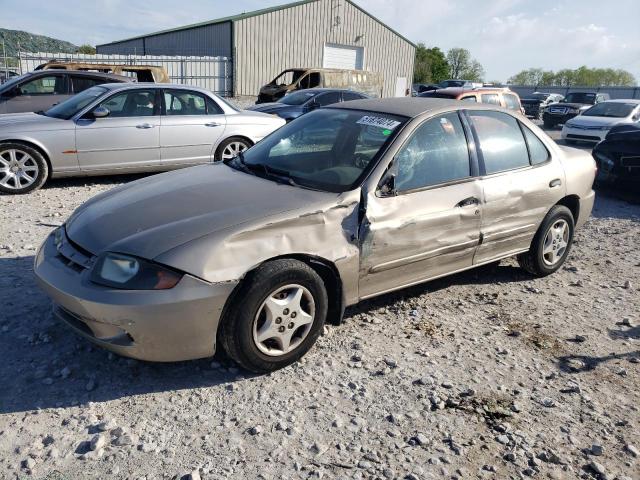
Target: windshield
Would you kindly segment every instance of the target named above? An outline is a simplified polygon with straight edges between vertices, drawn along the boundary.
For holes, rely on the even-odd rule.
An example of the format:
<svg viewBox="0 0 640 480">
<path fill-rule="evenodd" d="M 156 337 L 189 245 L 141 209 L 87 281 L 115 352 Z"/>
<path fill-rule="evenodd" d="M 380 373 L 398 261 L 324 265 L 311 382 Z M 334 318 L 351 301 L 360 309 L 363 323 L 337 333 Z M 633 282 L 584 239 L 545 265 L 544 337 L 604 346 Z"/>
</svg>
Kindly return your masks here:
<svg viewBox="0 0 640 480">
<path fill-rule="evenodd" d="M 453 87 L 460 87 L 464 86 L 466 82 L 463 80 L 444 80 L 437 84 L 440 86 L 444 88 Z"/>
<path fill-rule="evenodd" d="M 52 107 L 44 113 L 45 115 L 50 117 L 62 119 L 69 119 L 96 99 L 109 90 L 99 86 L 94 86 L 74 96 L 59 104 Z"/>
<path fill-rule="evenodd" d="M 297 91 L 284 96 L 277 102 L 289 105 L 301 105 L 312 98 L 317 95 L 318 92 L 304 91 Z"/>
<path fill-rule="evenodd" d="M 233 110 L 237 112 L 240 111 L 237 107 L 233 105 L 227 100 L 223 97 L 218 95 L 216 95 L 216 100 L 221 102 Z"/>
<path fill-rule="evenodd" d="M 375 164 L 380 153 L 396 134 L 407 120 L 403 117 L 381 113 L 342 109 L 329 108 L 314 111 L 284 126 L 229 163 L 233 168 L 250 171 L 254 174 L 304 187 L 337 193 L 352 190 L 361 182 L 366 174 Z"/>
<path fill-rule="evenodd" d="M 23 75 L 12 77 L 7 81 L 0 86 L 0 91 L 6 91 L 12 89 L 17 83 L 26 78 L 30 75 L 28 74 L 23 74 Z"/>
<path fill-rule="evenodd" d="M 565 103 L 576 103 L 591 104 L 595 103 L 596 93 L 569 93 L 562 102 Z"/>
<path fill-rule="evenodd" d="M 581 116 L 593 116 L 613 118 L 623 118 L 629 116 L 638 105 L 637 104 L 616 102 L 604 102 L 595 105 L 584 112 Z"/>
</svg>

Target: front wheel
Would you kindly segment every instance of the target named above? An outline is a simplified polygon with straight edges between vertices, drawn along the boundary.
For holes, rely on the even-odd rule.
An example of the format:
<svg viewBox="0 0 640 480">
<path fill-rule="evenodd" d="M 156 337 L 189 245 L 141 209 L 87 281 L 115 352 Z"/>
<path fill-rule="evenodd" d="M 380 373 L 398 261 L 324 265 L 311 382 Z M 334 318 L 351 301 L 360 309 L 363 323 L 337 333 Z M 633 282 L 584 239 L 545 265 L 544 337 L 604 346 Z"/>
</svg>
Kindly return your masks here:
<svg viewBox="0 0 640 480">
<path fill-rule="evenodd" d="M 7 194 L 22 194 L 30 192 L 39 188 L 46 182 L 48 175 L 48 165 L 41 153 L 33 148 L 23 144 L 17 143 L 0 143 L 0 192 Z"/>
<path fill-rule="evenodd" d="M 529 251 L 517 257 L 519 265 L 528 272 L 539 277 L 547 276 L 555 272 L 563 265 L 569 253 L 572 244 L 574 233 L 574 219 L 572 213 L 566 206 L 556 205 L 548 213 L 534 237 Z"/>
<path fill-rule="evenodd" d="M 221 142 L 217 149 L 214 157 L 215 161 L 221 161 L 233 159 L 253 145 L 249 140 L 239 137 L 232 137 Z"/>
<path fill-rule="evenodd" d="M 266 263 L 250 274 L 231 301 L 221 325 L 218 336 L 219 343 L 230 358 L 244 368 L 257 373 L 265 373 L 282 368 L 293 363 L 303 356 L 315 343 L 323 328 L 328 308 L 328 298 L 324 284 L 320 276 L 305 263 L 290 258 Z"/>
</svg>

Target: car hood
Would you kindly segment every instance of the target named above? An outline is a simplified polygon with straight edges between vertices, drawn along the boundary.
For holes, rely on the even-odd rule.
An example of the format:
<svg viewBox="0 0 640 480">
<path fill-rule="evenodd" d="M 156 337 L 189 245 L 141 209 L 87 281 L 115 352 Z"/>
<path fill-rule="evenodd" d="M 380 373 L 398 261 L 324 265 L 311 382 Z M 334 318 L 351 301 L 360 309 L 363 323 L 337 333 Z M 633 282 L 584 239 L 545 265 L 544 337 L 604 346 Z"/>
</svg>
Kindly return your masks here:
<svg viewBox="0 0 640 480">
<path fill-rule="evenodd" d="M 291 210 L 309 207 L 313 209 L 316 204 L 337 195 L 304 189 L 278 183 L 235 170 L 223 163 L 189 168 L 150 177 L 130 183 L 95 197 L 76 210 L 66 224 L 67 235 L 73 242 L 93 254 L 98 254 L 104 251 L 114 251 L 151 259 L 171 249 L 216 231 Z"/>
<path fill-rule="evenodd" d="M 613 118 L 609 117 L 587 116 L 581 115 L 574 118 L 568 122 L 571 125 L 588 127 L 593 126 L 612 126 L 618 124 L 622 122 L 629 121 L 625 118 Z"/>
<path fill-rule="evenodd" d="M 550 105 L 550 107 L 567 107 L 577 109 L 582 109 L 589 108 L 594 105 L 589 104 L 575 103 L 566 103 L 561 102 Z"/>
<path fill-rule="evenodd" d="M 73 122 L 61 119 L 49 117 L 30 112 L 28 113 L 4 114 L 0 115 L 0 128 L 3 132 L 14 131 L 33 131 L 64 128 L 65 125 L 69 125 L 69 128 L 73 128 Z"/>
</svg>

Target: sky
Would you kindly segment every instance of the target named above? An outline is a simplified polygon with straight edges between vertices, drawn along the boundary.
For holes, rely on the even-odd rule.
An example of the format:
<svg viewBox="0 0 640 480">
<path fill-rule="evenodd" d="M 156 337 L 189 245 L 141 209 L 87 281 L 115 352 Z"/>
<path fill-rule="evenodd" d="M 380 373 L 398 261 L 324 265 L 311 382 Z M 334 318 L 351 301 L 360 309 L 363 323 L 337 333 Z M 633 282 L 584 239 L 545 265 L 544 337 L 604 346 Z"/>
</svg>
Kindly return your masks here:
<svg viewBox="0 0 640 480">
<path fill-rule="evenodd" d="M 620 0 L 606 2 L 596 0 L 354 0 L 357 4 L 412 41 L 447 50 L 454 47 L 467 48 L 484 67 L 487 81 L 505 81 L 512 75 L 526 68 L 537 67 L 552 70 L 582 66 L 620 68 L 628 70 L 640 81 L 640 0 Z M 141 34 L 287 3 L 283 0 L 176 0 L 59 0 L 45 2 L 41 0 L 0 0 L 0 27 L 41 34 L 78 44 L 99 44 Z"/>
</svg>

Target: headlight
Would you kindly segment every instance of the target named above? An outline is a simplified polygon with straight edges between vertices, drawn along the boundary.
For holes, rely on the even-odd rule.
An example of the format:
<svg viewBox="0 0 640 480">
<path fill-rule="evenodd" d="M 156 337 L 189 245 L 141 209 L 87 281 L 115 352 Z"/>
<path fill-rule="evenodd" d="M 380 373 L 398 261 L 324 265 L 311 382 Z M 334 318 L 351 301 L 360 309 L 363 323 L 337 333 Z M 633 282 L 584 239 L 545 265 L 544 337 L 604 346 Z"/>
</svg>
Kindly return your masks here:
<svg viewBox="0 0 640 480">
<path fill-rule="evenodd" d="M 173 288 L 182 278 L 183 274 L 146 260 L 122 254 L 107 252 L 99 257 L 91 272 L 91 281 L 98 284 L 114 288 L 132 290 L 161 290 Z"/>
<path fill-rule="evenodd" d="M 64 226 L 59 226 L 54 232 L 54 245 L 56 248 L 56 250 L 58 250 L 62 244 L 63 240 L 64 230 Z"/>
</svg>

